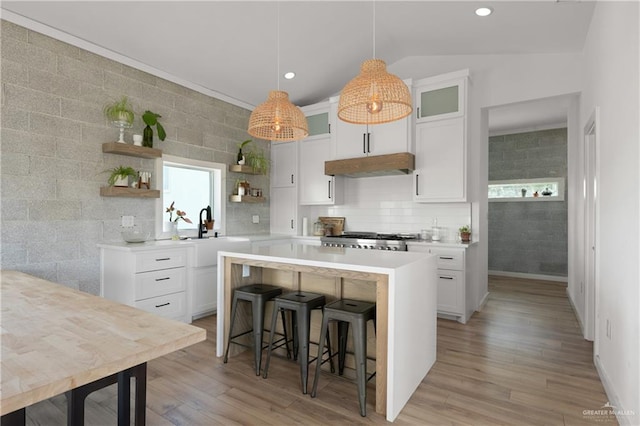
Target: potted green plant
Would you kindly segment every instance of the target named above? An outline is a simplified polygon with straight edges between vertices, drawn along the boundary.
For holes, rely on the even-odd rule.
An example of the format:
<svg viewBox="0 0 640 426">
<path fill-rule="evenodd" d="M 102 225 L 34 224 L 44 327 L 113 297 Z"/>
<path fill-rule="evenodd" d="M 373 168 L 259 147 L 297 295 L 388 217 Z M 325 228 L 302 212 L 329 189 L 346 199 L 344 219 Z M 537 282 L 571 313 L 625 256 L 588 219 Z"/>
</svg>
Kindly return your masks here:
<svg viewBox="0 0 640 426">
<path fill-rule="evenodd" d="M 471 234 L 470 226 L 466 225 L 459 228 L 460 237 L 462 242 L 470 242 L 470 238 Z"/>
<path fill-rule="evenodd" d="M 158 120 L 158 118 L 161 118 L 161 115 L 148 110 L 141 116 L 146 126 L 143 131 L 143 146 L 149 147 L 153 147 L 153 130 L 151 126 L 156 126 L 158 137 L 161 141 L 164 141 L 166 137 L 166 133 L 165 130 Z"/>
<path fill-rule="evenodd" d="M 246 160 L 244 155 L 242 151 L 243 147 L 249 143 L 252 142 L 252 139 L 248 139 L 238 144 L 239 150 L 237 156 L 237 163 L 238 165 L 242 165 L 246 164 Z"/>
<path fill-rule="evenodd" d="M 134 114 L 133 109 L 127 97 L 128 96 L 122 96 L 118 101 L 105 105 L 103 109 L 103 112 L 105 116 L 112 125 L 120 129 L 120 133 L 118 142 L 124 143 L 124 129 L 132 127 L 134 119 Z"/>
<path fill-rule="evenodd" d="M 129 125 L 133 125 L 134 115 L 133 109 L 129 101 L 127 96 L 122 96 L 119 100 L 113 103 L 105 105 L 103 111 L 107 119 L 111 122 L 124 122 Z"/>
<path fill-rule="evenodd" d="M 137 173 L 132 167 L 118 166 L 108 171 L 111 173 L 107 183 L 111 186 L 124 187 L 129 187 L 129 177 L 137 178 Z"/>
<path fill-rule="evenodd" d="M 266 157 L 263 150 L 258 149 L 254 150 L 251 150 L 246 154 L 245 159 L 245 163 L 253 168 L 256 173 L 267 174 L 269 167 L 269 161 Z"/>
</svg>

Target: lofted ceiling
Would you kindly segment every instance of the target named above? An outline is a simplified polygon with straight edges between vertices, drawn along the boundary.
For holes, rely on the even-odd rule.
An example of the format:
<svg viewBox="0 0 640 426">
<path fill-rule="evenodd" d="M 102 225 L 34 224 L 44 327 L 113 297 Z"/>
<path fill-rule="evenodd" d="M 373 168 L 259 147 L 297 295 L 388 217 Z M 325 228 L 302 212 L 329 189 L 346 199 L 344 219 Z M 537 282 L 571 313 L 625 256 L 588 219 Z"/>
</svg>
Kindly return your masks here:
<svg viewBox="0 0 640 426">
<path fill-rule="evenodd" d="M 301 106 L 318 102 L 338 93 L 343 86 L 358 73 L 361 62 L 372 57 L 375 37 L 375 56 L 386 61 L 392 67 L 394 62 L 409 56 L 497 54 L 555 53 L 581 52 L 595 3 L 588 1 L 545 0 L 527 1 L 283 1 L 267 1 L 2 1 L 3 18 L 28 19 L 96 45 L 177 78 L 220 94 L 240 105 L 250 108 L 264 101 L 269 90 L 279 88 L 288 92 L 293 102 Z M 474 11 L 479 5 L 492 7 L 495 13 L 485 18 L 476 17 Z M 280 76 L 287 71 L 296 71 L 296 79 L 286 80 Z M 398 75 L 402 78 L 421 78 L 426 76 Z"/>
</svg>

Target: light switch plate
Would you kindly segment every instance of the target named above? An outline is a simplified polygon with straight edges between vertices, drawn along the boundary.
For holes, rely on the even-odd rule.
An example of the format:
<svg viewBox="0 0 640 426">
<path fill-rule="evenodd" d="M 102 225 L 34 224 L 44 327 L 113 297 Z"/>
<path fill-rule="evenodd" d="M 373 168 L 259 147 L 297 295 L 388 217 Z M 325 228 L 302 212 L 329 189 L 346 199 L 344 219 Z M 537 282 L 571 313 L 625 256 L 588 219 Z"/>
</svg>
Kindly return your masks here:
<svg viewBox="0 0 640 426">
<path fill-rule="evenodd" d="M 243 263 L 242 268 L 242 277 L 249 277 L 250 275 L 250 266 L 248 265 L 244 265 Z"/>
<path fill-rule="evenodd" d="M 252 223 L 257 224 L 259 223 L 259 215 L 253 215 L 252 218 Z"/>
<path fill-rule="evenodd" d="M 121 225 L 124 227 L 133 227 L 134 225 L 134 216 L 122 216 L 121 219 Z"/>
</svg>

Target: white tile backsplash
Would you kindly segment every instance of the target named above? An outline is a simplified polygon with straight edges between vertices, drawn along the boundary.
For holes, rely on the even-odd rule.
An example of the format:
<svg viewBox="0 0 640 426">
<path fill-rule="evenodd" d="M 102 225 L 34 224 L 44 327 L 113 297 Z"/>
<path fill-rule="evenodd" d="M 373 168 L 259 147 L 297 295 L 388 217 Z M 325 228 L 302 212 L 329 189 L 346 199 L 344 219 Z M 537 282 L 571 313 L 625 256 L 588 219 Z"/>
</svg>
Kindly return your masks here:
<svg viewBox="0 0 640 426">
<path fill-rule="evenodd" d="M 344 203 L 336 206 L 302 206 L 300 215 L 308 217 L 310 225 L 320 216 L 334 216 L 345 217 L 345 231 L 373 231 L 387 233 L 419 233 L 421 229 L 431 230 L 434 219 L 438 219 L 438 225 L 441 229 L 442 240 L 455 240 L 457 233 L 458 227 L 471 224 L 471 203 L 416 203 L 412 201 L 413 182 L 412 175 L 372 177 L 360 178 L 345 178 L 344 192 Z"/>
</svg>

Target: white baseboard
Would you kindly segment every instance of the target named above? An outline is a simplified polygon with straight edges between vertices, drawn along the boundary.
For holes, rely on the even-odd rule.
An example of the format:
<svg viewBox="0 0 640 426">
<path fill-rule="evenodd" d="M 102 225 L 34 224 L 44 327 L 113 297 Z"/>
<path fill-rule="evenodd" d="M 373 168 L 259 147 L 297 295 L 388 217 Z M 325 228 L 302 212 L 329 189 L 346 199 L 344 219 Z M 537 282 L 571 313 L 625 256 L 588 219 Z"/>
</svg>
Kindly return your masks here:
<svg viewBox="0 0 640 426">
<path fill-rule="evenodd" d="M 598 356 L 594 355 L 594 363 L 604 388 L 606 394 L 609 400 L 608 401 L 609 405 L 612 406 L 616 414 L 616 418 L 621 426 L 632 426 L 637 425 L 640 419 L 640 413 L 636 413 L 631 410 L 625 410 L 620 399 L 615 391 L 610 379 L 600 361 Z"/>
<path fill-rule="evenodd" d="M 569 301 L 575 316 L 579 324 L 582 335 L 585 339 L 586 340 L 593 341 L 593 339 L 589 339 L 586 337 L 586 333 L 585 326 L 584 326 L 582 318 L 579 313 L 576 307 L 573 299 L 571 294 L 569 290 L 569 288 L 566 289 L 567 297 Z"/>
<path fill-rule="evenodd" d="M 568 277 L 554 276 L 545 275 L 539 274 L 534 274 L 514 272 L 502 271 L 489 270 L 487 275 L 502 276 L 517 278 L 532 279 L 566 283 L 568 282 Z"/>
<path fill-rule="evenodd" d="M 486 293 L 483 297 L 476 311 L 481 311 L 487 303 L 490 292 L 487 292 Z"/>
</svg>

